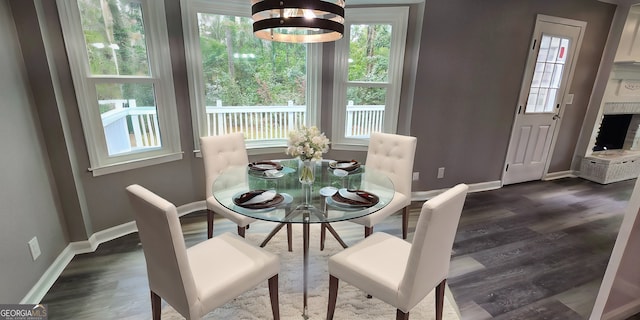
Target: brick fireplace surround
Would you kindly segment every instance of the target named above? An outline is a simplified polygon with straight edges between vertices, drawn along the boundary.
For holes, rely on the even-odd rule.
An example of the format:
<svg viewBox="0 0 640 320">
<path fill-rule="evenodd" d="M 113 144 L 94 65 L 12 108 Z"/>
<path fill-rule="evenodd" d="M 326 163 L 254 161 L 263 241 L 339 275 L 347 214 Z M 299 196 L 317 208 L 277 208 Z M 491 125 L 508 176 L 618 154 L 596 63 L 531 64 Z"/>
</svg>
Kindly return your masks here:
<svg viewBox="0 0 640 320">
<path fill-rule="evenodd" d="M 580 172 L 580 177 L 603 184 L 605 184 L 630 179 L 637 178 L 640 173 L 640 102 L 618 102 L 614 103 L 604 103 L 603 115 L 632 114 L 631 120 L 624 141 L 623 149 L 596 151 L 582 160 Z"/>
</svg>

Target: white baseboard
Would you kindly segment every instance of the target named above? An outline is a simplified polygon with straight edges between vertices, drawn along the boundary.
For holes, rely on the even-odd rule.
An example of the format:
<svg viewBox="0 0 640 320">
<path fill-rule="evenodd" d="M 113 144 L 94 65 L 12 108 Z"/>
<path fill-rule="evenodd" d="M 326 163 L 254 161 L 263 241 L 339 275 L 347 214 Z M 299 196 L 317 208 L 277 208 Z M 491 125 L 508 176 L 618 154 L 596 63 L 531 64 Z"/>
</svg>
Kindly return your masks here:
<svg viewBox="0 0 640 320">
<path fill-rule="evenodd" d="M 544 176 L 542 180 L 547 181 L 559 179 L 564 178 L 575 178 L 579 176 L 577 171 L 569 170 L 567 171 L 562 171 L 558 172 L 550 173 Z"/>
<path fill-rule="evenodd" d="M 88 240 L 70 242 L 54 261 L 28 293 L 20 302 L 22 304 L 38 304 L 43 298 L 57 279 L 61 275 L 65 268 L 72 260 L 75 255 L 80 254 L 94 252 L 100 244 L 110 241 L 137 231 L 137 227 L 134 220 L 126 223 L 97 232 L 91 235 Z M 181 216 L 194 212 L 206 209 L 206 201 L 203 200 L 190 203 L 177 207 L 178 215 Z"/>
<path fill-rule="evenodd" d="M 640 299 L 635 299 L 615 309 L 610 311 L 603 314 L 602 319 L 613 320 L 623 320 L 628 318 L 640 312 Z"/>
<path fill-rule="evenodd" d="M 473 184 L 469 184 L 469 192 L 476 192 L 492 190 L 498 189 L 502 187 L 502 183 L 498 180 L 499 181 L 493 181 Z M 412 201 L 424 201 L 428 200 L 449 189 L 448 187 L 443 189 L 434 190 L 426 191 L 422 191 L 412 192 Z"/>
<path fill-rule="evenodd" d="M 205 200 L 200 200 L 202 201 L 198 201 L 190 203 L 177 207 L 178 216 L 180 217 L 189 213 L 190 213 L 207 209 Z"/>
<path fill-rule="evenodd" d="M 37 282 L 20 302 L 20 304 L 39 304 L 42 299 L 66 267 L 71 261 L 75 254 L 72 252 L 71 245 L 68 245 L 58 256 Z"/>
</svg>

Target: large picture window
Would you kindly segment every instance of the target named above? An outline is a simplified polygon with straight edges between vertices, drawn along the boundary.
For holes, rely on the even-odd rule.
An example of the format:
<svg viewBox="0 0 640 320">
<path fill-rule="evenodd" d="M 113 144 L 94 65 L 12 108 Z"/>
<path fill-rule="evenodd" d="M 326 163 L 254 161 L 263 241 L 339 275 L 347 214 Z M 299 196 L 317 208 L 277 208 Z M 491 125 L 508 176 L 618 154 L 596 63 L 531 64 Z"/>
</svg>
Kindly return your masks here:
<svg viewBox="0 0 640 320">
<path fill-rule="evenodd" d="M 285 147 L 288 132 L 302 125 L 315 124 L 317 118 L 316 107 L 318 99 L 320 62 L 312 65 L 311 61 L 319 59 L 320 51 L 318 45 L 284 43 L 261 40 L 254 36 L 247 1 L 220 1 L 182 0 L 186 51 L 195 140 L 197 147 L 200 136 L 219 135 L 234 132 L 243 132 L 250 152 L 255 153 L 258 148 L 268 152 L 268 147 Z"/>
<path fill-rule="evenodd" d="M 345 37 L 336 43 L 334 71 L 332 149 L 351 149 L 358 150 L 366 148 L 370 134 L 374 131 L 396 133 L 399 107 L 408 15 L 408 7 L 396 7 L 394 8 L 369 8 L 347 9 L 345 14 L 348 18 L 345 27 Z"/>
<path fill-rule="evenodd" d="M 58 0 L 63 32 L 92 168 L 94 175 L 104 174 L 181 158 L 177 122 L 177 115 L 170 61 L 164 9 L 161 2 L 145 0 Z"/>
</svg>

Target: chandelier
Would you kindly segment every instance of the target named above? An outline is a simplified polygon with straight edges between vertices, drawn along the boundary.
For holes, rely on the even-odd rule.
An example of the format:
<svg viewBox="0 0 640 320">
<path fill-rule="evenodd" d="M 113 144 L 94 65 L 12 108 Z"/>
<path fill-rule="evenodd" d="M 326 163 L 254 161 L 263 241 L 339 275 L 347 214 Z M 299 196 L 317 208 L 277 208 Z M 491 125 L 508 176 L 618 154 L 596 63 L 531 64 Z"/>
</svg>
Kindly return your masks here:
<svg viewBox="0 0 640 320">
<path fill-rule="evenodd" d="M 254 35 L 259 38 L 271 41 L 295 43 L 311 43 L 335 41 L 342 38 L 344 31 L 344 0 L 252 0 L 252 14 Z"/>
</svg>

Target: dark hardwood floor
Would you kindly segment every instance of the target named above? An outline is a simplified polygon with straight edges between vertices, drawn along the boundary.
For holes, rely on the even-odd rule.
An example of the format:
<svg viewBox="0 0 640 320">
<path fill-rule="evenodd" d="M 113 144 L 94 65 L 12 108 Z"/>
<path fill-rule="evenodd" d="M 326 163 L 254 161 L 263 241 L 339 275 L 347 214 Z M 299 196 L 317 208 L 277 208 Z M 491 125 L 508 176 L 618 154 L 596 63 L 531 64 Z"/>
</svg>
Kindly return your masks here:
<svg viewBox="0 0 640 320">
<path fill-rule="evenodd" d="M 464 319 L 585 319 L 589 316 L 598 291 L 635 181 L 628 181 L 605 185 L 601 185 L 581 179 L 562 179 L 548 182 L 533 182 L 507 186 L 498 190 L 471 194 L 467 199 L 456 237 L 449 284 Z"/>
<path fill-rule="evenodd" d="M 449 286 L 464 319 L 587 319 L 593 305 L 629 198 L 634 184 L 634 180 L 603 185 L 576 178 L 544 182 L 540 181 L 507 186 L 497 190 L 469 194 L 463 212 L 454 246 L 449 282 Z M 48 305 L 50 319 L 150 319 L 150 307 L 144 259 L 137 235 L 134 233 L 100 245 L 96 252 L 76 256 L 41 302 Z M 181 218 L 187 244 L 192 245 L 206 238 L 206 218 L 202 213 L 193 213 Z M 361 240 L 363 231 L 361 226 L 346 222 L 333 225 L 348 245 Z M 400 235 L 400 217 L 396 215 L 376 226 L 375 230 Z M 271 222 L 256 222 L 247 232 L 267 233 L 274 226 Z M 228 231 L 235 232 L 235 225 L 223 219 L 216 221 L 216 234 Z M 414 203 L 410 223 L 414 227 L 421 203 Z"/>
</svg>

